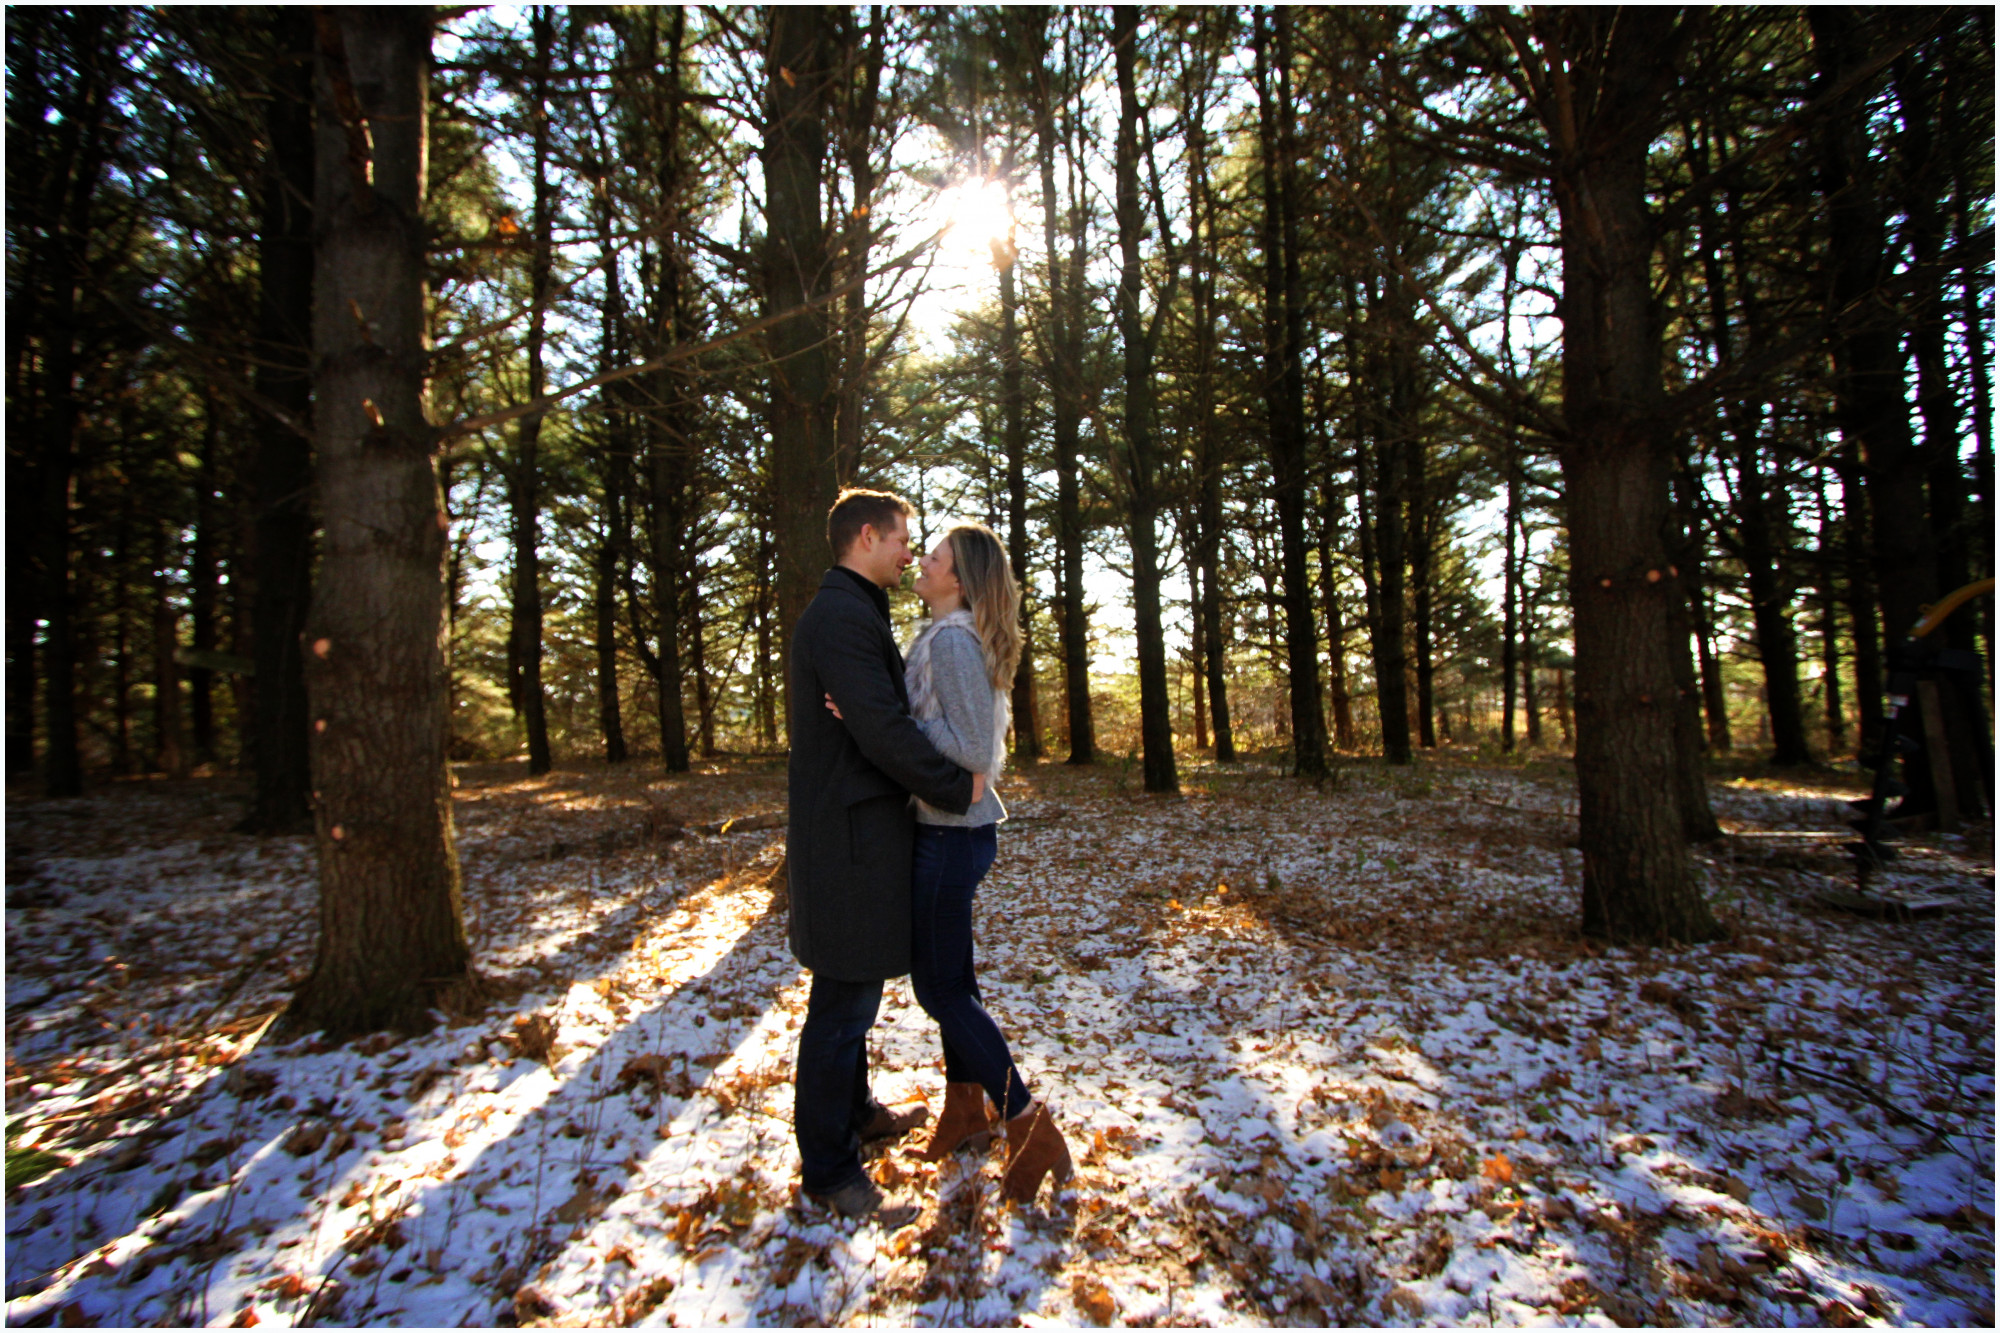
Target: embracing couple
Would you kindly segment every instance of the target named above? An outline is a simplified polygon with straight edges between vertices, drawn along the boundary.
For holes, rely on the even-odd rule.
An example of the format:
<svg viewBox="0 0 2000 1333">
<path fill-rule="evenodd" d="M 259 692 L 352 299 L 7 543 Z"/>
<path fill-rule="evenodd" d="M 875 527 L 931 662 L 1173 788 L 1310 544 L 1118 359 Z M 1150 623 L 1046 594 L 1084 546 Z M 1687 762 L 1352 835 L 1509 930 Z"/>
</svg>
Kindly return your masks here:
<svg viewBox="0 0 2000 1333">
<path fill-rule="evenodd" d="M 898 1137 L 925 1123 L 922 1107 L 896 1112 L 876 1101 L 869 1086 L 867 1041 L 887 978 L 910 974 L 918 1001 L 940 1029 L 946 1079 L 944 1103 L 924 1156 L 936 1162 L 962 1147 L 985 1148 L 993 1133 L 989 1099 L 1004 1123 L 1009 1156 L 1003 1188 L 1010 1197 L 1028 1203 L 1051 1170 L 1061 1182 L 1071 1175 L 1070 1154 L 1046 1107 L 1033 1098 L 996 1024 L 982 1006 L 974 969 L 972 896 L 996 857 L 996 825 L 1006 814 L 994 786 L 1003 758 L 1010 684 L 1019 658 L 1018 590 L 999 540 L 983 525 L 956 525 L 922 558 L 915 588 L 932 617 L 904 657 L 893 636 L 887 594 L 911 562 L 908 502 L 888 492 L 848 490 L 827 516 L 834 562 L 793 632 L 788 685 L 790 740 L 787 858 L 791 949 L 813 976 L 795 1075 L 795 1130 L 806 1197 L 843 1215 L 900 1224 L 916 1209 L 884 1198 L 861 1166 L 862 1141 Z"/>
</svg>

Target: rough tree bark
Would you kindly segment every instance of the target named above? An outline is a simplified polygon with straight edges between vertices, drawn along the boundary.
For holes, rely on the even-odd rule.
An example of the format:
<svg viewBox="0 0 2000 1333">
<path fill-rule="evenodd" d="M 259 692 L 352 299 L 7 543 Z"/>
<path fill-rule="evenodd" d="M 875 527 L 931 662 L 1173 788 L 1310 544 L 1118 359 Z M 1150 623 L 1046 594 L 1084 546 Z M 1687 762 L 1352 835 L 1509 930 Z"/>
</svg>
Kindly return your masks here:
<svg viewBox="0 0 2000 1333">
<path fill-rule="evenodd" d="M 1671 441 L 1663 423 L 1661 326 L 1650 278 L 1657 239 L 1647 200 L 1646 159 L 1695 19 L 1667 9 L 1538 11 L 1531 20 L 1546 75 L 1533 83 L 1531 107 L 1550 139 L 1561 236 L 1564 436 L 1558 450 L 1567 491 L 1577 680 L 1575 695 L 1584 931 L 1634 942 L 1705 941 L 1718 933 L 1688 859 L 1679 795 L 1674 631 L 1682 592 L 1672 558 Z"/>
<path fill-rule="evenodd" d="M 837 18 L 830 6 L 767 6 L 767 26 L 764 164 L 769 232 L 765 259 L 768 300 L 773 313 L 798 310 L 767 335 L 772 361 L 769 398 L 779 629 L 784 655 L 779 678 L 788 677 L 790 630 L 812 597 L 831 557 L 825 539 L 825 518 L 837 494 L 836 449 L 829 317 L 823 306 L 799 309 L 828 287 L 828 240 L 822 214 L 827 102 Z"/>
<path fill-rule="evenodd" d="M 426 417 L 427 320 L 424 210 L 431 13 L 427 7 L 318 10 L 317 249 L 314 288 L 315 419 L 324 532 L 322 575 L 308 626 L 307 680 L 312 716 L 316 838 L 321 885 L 317 962 L 289 1008 L 290 1026 L 340 1036 L 387 1026 L 422 1027 L 432 1006 L 464 999 L 471 986 L 445 749 L 448 731 L 445 592 L 446 520 L 435 463 L 436 434 Z"/>
</svg>

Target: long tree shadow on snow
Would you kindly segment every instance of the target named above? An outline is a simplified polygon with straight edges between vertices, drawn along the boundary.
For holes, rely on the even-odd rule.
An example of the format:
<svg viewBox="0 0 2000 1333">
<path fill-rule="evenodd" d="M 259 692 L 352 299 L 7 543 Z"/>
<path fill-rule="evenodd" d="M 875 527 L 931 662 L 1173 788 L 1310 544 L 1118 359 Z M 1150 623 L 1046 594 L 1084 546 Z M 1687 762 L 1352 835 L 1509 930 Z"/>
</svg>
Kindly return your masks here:
<svg viewBox="0 0 2000 1333">
<path fill-rule="evenodd" d="M 207 1320 L 217 1316 L 210 1287 L 230 1258 L 270 1234 L 281 1266 L 302 1279 L 293 1285 L 299 1312 L 353 1319 L 394 1315 L 384 1296 L 408 1281 L 462 1287 L 464 1316 L 484 1323 L 562 1230 L 610 1201 L 612 1177 L 624 1163 L 603 1141 L 606 1104 L 636 1057 L 646 1071 L 625 1093 L 627 1105 L 643 1101 L 653 1124 L 668 1124 L 699 1098 L 714 1066 L 749 1028 L 741 1011 L 718 1017 L 714 997 L 763 980 L 742 975 L 770 965 L 765 903 L 715 958 L 641 1006 L 587 1057 L 559 1062 L 553 1073 L 523 1058 L 504 1066 L 456 1051 L 482 1029 L 455 1028 L 397 1044 L 381 1037 L 327 1050 L 310 1040 L 254 1053 L 184 1101 L 175 1115 L 132 1138 L 133 1151 L 92 1158 L 43 1178 L 12 1207 L 61 1206 L 74 1216 L 81 1194 L 94 1195 L 68 1246 L 53 1228 L 41 1233 L 46 1245 L 10 1241 L 10 1295 L 118 1236 L 99 1272 L 68 1292 L 92 1318 Z M 554 1084 L 504 1135 L 486 1141 L 472 1160 L 443 1161 L 483 1137 L 479 1126 L 446 1125 L 440 1119 L 475 1086 L 499 1095 L 526 1078 Z M 301 1197 L 331 1195 L 363 1210 L 363 1225 L 333 1235 L 322 1207 L 315 1225 L 260 1221 L 279 1211 L 259 1198 L 296 1177 Z M 147 1178 L 138 1169 L 163 1148 L 180 1150 L 170 1180 L 144 1198 L 124 1183 Z M 630 918 L 603 921 L 564 951 L 569 958 L 588 957 L 598 942 L 633 930 Z M 377 1135 L 426 1120 L 445 1150 L 407 1157 L 419 1144 Z M 585 986 L 612 977 L 627 960 L 622 954 L 575 978 Z M 287 1087 L 335 1087 L 334 1095 L 302 1103 Z M 760 993 L 770 996 L 790 977 L 775 967 Z M 471 1273 L 457 1261 L 475 1245 L 485 1256 Z M 671 913 L 703 890 L 668 905 Z"/>
</svg>

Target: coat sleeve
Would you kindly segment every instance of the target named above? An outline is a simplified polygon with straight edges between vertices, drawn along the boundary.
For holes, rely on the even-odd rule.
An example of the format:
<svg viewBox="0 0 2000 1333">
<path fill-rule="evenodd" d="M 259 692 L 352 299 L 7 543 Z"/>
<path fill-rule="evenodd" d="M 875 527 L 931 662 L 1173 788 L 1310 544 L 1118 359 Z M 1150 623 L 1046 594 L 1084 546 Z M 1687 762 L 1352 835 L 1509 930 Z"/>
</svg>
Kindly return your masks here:
<svg viewBox="0 0 2000 1333">
<path fill-rule="evenodd" d="M 817 656 L 821 680 L 839 708 L 844 726 L 864 756 L 889 777 L 929 805 L 959 815 L 970 808 L 973 775 L 941 754 L 912 719 L 895 689 L 876 628 L 854 617 L 831 618 L 822 632 Z"/>
<path fill-rule="evenodd" d="M 917 720 L 925 735 L 946 758 L 972 772 L 991 772 L 997 757 L 993 752 L 994 692 L 986 673 L 985 659 L 975 636 L 953 625 L 938 632 L 931 641 L 930 656 L 932 689 L 944 712 L 940 718 Z"/>
</svg>

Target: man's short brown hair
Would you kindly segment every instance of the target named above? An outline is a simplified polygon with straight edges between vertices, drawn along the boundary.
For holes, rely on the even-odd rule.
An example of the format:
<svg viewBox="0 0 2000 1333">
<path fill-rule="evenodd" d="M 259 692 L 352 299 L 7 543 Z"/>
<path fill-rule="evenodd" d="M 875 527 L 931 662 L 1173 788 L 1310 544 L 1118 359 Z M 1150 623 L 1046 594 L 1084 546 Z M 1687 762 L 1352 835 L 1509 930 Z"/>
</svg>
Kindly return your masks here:
<svg viewBox="0 0 2000 1333">
<path fill-rule="evenodd" d="M 893 518 L 900 515 L 906 520 L 917 512 L 908 501 L 891 492 L 852 488 L 841 492 L 829 512 L 827 520 L 827 537 L 836 562 L 844 558 L 865 526 L 874 526 L 879 533 L 885 533 Z"/>
</svg>

